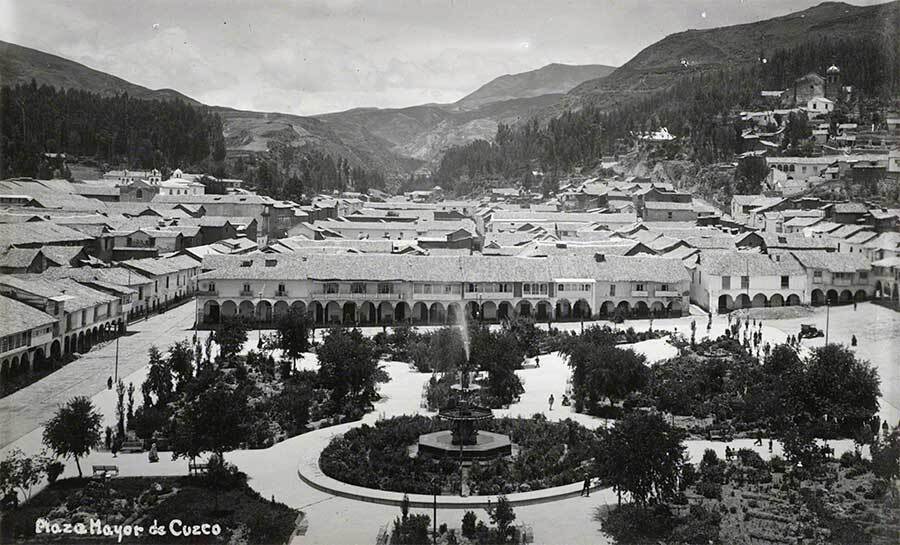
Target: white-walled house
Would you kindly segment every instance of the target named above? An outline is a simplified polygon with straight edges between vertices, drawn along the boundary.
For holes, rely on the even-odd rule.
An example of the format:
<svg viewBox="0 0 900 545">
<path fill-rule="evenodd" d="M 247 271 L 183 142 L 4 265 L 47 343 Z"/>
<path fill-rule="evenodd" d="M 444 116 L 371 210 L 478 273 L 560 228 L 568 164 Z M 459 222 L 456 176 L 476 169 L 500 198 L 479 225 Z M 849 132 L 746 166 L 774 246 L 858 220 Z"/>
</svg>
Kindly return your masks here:
<svg viewBox="0 0 900 545">
<path fill-rule="evenodd" d="M 726 312 L 739 308 L 800 305 L 805 302 L 807 279 L 803 267 L 791 254 L 768 255 L 752 252 L 712 250 L 701 252 L 691 275 L 691 301 L 709 311 Z"/>
</svg>

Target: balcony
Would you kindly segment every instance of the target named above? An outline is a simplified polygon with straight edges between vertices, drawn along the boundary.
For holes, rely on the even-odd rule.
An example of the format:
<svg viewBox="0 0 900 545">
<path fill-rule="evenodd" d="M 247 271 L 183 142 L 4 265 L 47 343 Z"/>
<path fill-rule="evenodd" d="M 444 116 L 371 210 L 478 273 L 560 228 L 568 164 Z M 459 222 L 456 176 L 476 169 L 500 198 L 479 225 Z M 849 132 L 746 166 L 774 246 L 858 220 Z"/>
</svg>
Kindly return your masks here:
<svg viewBox="0 0 900 545">
<path fill-rule="evenodd" d="M 219 295 L 219 294 L 218 290 L 213 289 L 209 289 L 207 290 L 199 291 L 196 293 L 200 296 L 214 297 Z"/>
<path fill-rule="evenodd" d="M 276 297 L 288 297 L 289 295 L 288 290 L 284 289 L 286 290 L 276 290 L 275 294 L 273 295 Z"/>
<path fill-rule="evenodd" d="M 632 290 L 631 295 L 633 297 L 647 297 L 649 293 L 645 290 Z"/>
<path fill-rule="evenodd" d="M 353 293 L 344 291 L 334 292 L 325 292 L 312 293 L 310 297 L 322 299 L 326 298 L 339 299 L 364 300 L 390 300 L 403 299 L 404 295 L 401 293 L 371 293 L 367 292 L 357 293 Z"/>
<path fill-rule="evenodd" d="M 680 292 L 673 290 L 655 290 L 655 297 L 676 297 L 680 296 Z"/>
<path fill-rule="evenodd" d="M 449 301 L 453 301 L 460 300 L 463 296 L 458 292 L 455 293 L 434 292 L 430 293 L 414 293 L 413 298 L 417 300 Z"/>
<path fill-rule="evenodd" d="M 479 291 L 477 292 L 467 292 L 463 293 L 462 298 L 468 300 L 488 299 L 492 299 L 513 298 L 513 292 L 511 291 L 506 292 L 492 291 L 489 292 L 485 291 Z M 458 294 L 456 298 L 459 298 Z"/>
<path fill-rule="evenodd" d="M 241 290 L 239 293 L 240 296 L 247 297 L 251 297 L 259 295 L 255 293 L 251 290 Z"/>
</svg>

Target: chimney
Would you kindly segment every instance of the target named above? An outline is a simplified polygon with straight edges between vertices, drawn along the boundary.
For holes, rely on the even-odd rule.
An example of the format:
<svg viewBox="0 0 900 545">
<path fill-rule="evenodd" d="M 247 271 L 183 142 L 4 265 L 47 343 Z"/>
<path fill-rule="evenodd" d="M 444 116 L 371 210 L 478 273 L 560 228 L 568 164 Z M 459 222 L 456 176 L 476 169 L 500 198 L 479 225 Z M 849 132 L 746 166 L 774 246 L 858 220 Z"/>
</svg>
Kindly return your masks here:
<svg viewBox="0 0 900 545">
<path fill-rule="evenodd" d="M 601 263 L 602 263 L 606 261 L 605 254 L 599 253 L 595 253 L 594 257 L 596 262 Z"/>
</svg>

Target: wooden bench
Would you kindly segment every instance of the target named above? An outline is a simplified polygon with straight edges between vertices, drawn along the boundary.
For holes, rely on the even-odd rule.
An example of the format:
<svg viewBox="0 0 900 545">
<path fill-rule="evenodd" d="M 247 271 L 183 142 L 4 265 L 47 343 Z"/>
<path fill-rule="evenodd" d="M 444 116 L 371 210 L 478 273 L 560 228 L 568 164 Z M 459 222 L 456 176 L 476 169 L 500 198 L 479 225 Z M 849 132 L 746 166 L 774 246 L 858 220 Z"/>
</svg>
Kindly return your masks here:
<svg viewBox="0 0 900 545">
<path fill-rule="evenodd" d="M 209 465 L 204 463 L 199 463 L 189 462 L 189 475 L 200 475 L 208 473 Z"/>
<path fill-rule="evenodd" d="M 134 453 L 139 452 L 143 452 L 143 442 L 139 440 L 129 440 L 123 442 L 120 450 L 122 453 L 129 452 Z"/>
<path fill-rule="evenodd" d="M 116 465 L 93 465 L 92 468 L 93 473 L 93 477 L 107 478 L 110 477 L 118 476 L 119 470 Z"/>
</svg>

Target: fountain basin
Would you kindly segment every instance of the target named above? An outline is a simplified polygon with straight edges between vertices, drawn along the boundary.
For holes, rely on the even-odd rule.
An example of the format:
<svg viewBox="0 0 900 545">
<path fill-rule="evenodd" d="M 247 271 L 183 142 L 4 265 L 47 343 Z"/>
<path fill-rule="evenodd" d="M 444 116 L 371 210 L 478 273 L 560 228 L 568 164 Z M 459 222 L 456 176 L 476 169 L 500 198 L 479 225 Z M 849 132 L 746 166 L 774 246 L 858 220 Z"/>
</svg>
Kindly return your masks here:
<svg viewBox="0 0 900 545">
<path fill-rule="evenodd" d="M 512 443 L 509 436 L 481 430 L 477 431 L 473 444 L 463 444 L 461 449 L 459 444 L 454 444 L 453 432 L 448 430 L 419 435 L 418 443 L 418 454 L 443 457 L 454 457 L 459 458 L 461 451 L 463 460 L 480 460 L 512 455 Z"/>
</svg>

